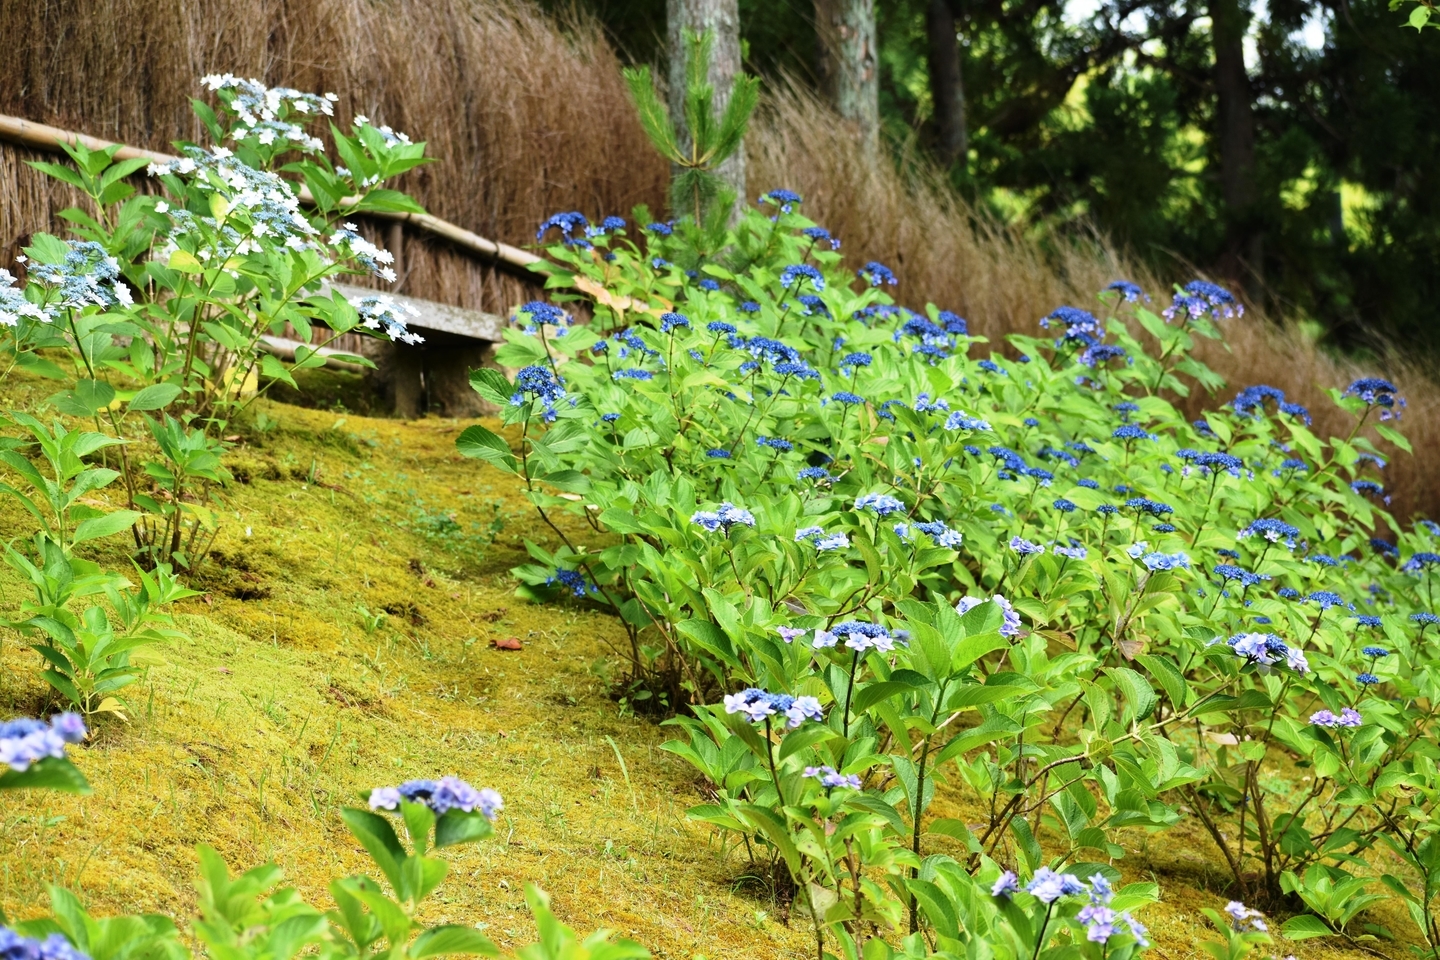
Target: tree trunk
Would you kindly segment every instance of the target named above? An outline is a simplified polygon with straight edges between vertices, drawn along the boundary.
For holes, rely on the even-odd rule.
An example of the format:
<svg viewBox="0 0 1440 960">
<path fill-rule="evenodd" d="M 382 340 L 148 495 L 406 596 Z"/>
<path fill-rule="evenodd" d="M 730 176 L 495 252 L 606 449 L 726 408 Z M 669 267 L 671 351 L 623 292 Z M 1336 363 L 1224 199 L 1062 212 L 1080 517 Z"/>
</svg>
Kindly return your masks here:
<svg viewBox="0 0 1440 960">
<path fill-rule="evenodd" d="M 735 78 L 742 72 L 739 26 L 738 0 L 667 0 L 668 92 L 670 113 L 681 133 L 679 144 L 684 151 L 689 149 L 688 135 L 684 130 L 685 58 L 684 31 L 707 32 L 713 36 L 712 56 L 707 79 L 714 91 L 714 109 L 718 116 L 730 101 Z M 746 200 L 745 151 L 743 146 L 713 171 L 736 193 L 736 211 L 743 210 Z"/>
<path fill-rule="evenodd" d="M 872 154 L 878 145 L 879 123 L 878 98 L 878 56 L 874 0 L 815 0 L 816 33 L 819 46 L 818 71 L 823 93 L 841 116 L 853 124 L 863 149 Z"/>
<path fill-rule="evenodd" d="M 934 103 L 937 138 L 936 151 L 947 167 L 958 160 L 965 165 L 968 152 L 968 135 L 960 47 L 957 36 L 956 18 L 948 0 L 929 0 L 926 18 L 930 85 Z"/>
<path fill-rule="evenodd" d="M 1226 211 L 1226 269 L 1253 289 L 1261 276 L 1263 248 L 1256 207 L 1255 158 L 1255 129 L 1252 91 L 1245 65 L 1243 42 L 1249 19 L 1248 9 L 1241 6 L 1239 0 L 1212 0 L 1209 7 L 1215 62 L 1215 81 L 1222 193 Z"/>
</svg>

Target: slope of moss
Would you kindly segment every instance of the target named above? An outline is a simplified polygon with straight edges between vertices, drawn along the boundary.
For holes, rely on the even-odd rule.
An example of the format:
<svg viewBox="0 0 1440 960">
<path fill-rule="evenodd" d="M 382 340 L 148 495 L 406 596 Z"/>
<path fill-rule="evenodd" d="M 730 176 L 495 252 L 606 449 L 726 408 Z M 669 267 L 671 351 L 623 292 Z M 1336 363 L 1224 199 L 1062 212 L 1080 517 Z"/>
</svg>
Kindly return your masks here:
<svg viewBox="0 0 1440 960">
<path fill-rule="evenodd" d="M 328 879 L 366 864 L 336 813 L 375 786 L 450 773 L 502 792 L 507 803 L 496 840 L 449 853 L 452 870 L 427 920 L 482 924 L 501 946 L 524 942 L 534 934 L 521 894 L 527 881 L 551 892 L 558 915 L 578 928 L 609 927 L 648 945 L 659 958 L 809 957 L 813 948 L 808 929 L 748 873 L 742 850 L 726 849 L 683 816 L 700 795 L 689 766 L 659 748 L 671 732 L 648 719 L 629 716 L 607 695 L 605 652 L 624 635 L 611 617 L 577 605 L 536 606 L 517 599 L 507 569 L 524 558 L 523 539 L 548 540 L 508 477 L 454 452 L 459 421 L 385 421 L 266 403 L 229 461 L 237 479 L 225 494 L 224 524 L 198 582 L 208 595 L 183 604 L 179 620 L 190 640 L 156 651 L 144 680 L 128 689 L 129 721 L 101 720 L 97 738 L 75 756 L 96 789 L 88 798 L 11 794 L 0 813 L 0 906 L 18 918 L 43 912 L 45 882 L 76 887 L 97 913 L 158 911 L 184 918 L 193 913 L 194 844 L 211 843 L 238 869 L 272 858 L 307 897 L 323 904 Z M 1206 837 L 1188 824 L 1160 835 L 1131 836 L 1132 853 L 1117 864 L 1127 878 L 1159 881 L 1164 902 L 1146 912 L 1162 957 L 1190 957 L 1209 934 L 1199 907 L 1224 905 L 1222 872 Z M 7 630 L 0 648 L 0 716 L 52 708 L 33 656 Z M 1362 955 L 1312 941 L 1283 948 L 1301 958 Z M 0 573 L 0 601 L 11 610 L 22 588 L 8 569 Z M 10 537 L 28 527 L 14 503 L 4 503 L 0 520 Z M 967 804 L 942 788 L 936 815 L 965 816 Z M 520 652 L 497 650 L 492 640 L 519 637 Z M 114 568 L 125 563 L 117 543 L 102 558 Z M 1377 918 L 1400 931 L 1409 923 L 1383 910 Z"/>
</svg>

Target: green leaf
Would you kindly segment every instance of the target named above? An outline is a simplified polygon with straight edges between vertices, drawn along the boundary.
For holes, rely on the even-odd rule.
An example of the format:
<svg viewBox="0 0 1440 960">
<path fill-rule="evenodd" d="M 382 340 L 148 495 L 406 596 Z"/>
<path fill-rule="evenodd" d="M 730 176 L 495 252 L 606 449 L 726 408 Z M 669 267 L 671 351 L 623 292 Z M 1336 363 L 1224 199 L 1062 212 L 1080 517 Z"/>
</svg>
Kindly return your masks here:
<svg viewBox="0 0 1440 960">
<path fill-rule="evenodd" d="M 77 380 L 73 389 L 50 399 L 60 411 L 74 416 L 87 417 L 108 406 L 115 399 L 116 393 L 111 385 L 102 381 L 87 379 Z"/>
<path fill-rule="evenodd" d="M 179 397 L 182 391 L 178 386 L 168 383 L 156 383 L 148 386 L 137 392 L 130 400 L 127 408 L 132 411 L 149 411 L 163 409 Z"/>
<path fill-rule="evenodd" d="M 487 839 L 495 834 L 491 821 L 478 811 L 469 812 L 453 809 L 448 811 L 437 819 L 435 825 L 435 845 L 436 849 Z"/>
<path fill-rule="evenodd" d="M 458 954 L 496 956 L 499 952 L 498 948 L 476 928 L 457 925 L 443 925 L 428 930 L 418 936 L 404 953 L 412 960 L 426 960 L 426 958 Z"/>
<path fill-rule="evenodd" d="M 1380 436 L 1387 440 L 1402 450 L 1408 453 L 1413 453 L 1413 448 L 1410 442 L 1403 434 L 1389 426 L 1382 424 L 1376 424 L 1376 429 Z"/>
<path fill-rule="evenodd" d="M 508 405 L 509 399 L 514 392 L 513 384 L 499 371 L 491 368 L 482 367 L 471 371 L 469 377 L 470 386 L 486 401 L 502 408 Z"/>
<path fill-rule="evenodd" d="M 1301 915 L 1290 918 L 1281 925 L 1281 932 L 1288 938 L 1292 940 L 1301 940 L 1335 935 L 1333 931 L 1318 917 L 1311 915 Z"/>
<path fill-rule="evenodd" d="M 378 814 L 355 808 L 344 808 L 339 812 L 350 831 L 365 848 L 397 892 L 401 887 L 400 866 L 407 855 L 388 820 Z"/>
<path fill-rule="evenodd" d="M 502 437 L 479 425 L 474 425 L 465 429 L 456 440 L 457 450 L 466 457 L 482 459 L 513 472 L 516 467 L 516 461 L 507 443 Z"/>
<path fill-rule="evenodd" d="M 71 539 L 73 544 L 76 544 L 113 535 L 130 528 L 142 516 L 141 512 L 130 510 L 120 510 L 103 516 L 86 520 L 77 525 Z"/>
<path fill-rule="evenodd" d="M 0 790 L 46 790 L 87 795 L 93 792 L 86 778 L 68 759 L 48 757 L 31 764 L 25 771 L 17 771 L 7 767 L 0 775 Z"/>
</svg>

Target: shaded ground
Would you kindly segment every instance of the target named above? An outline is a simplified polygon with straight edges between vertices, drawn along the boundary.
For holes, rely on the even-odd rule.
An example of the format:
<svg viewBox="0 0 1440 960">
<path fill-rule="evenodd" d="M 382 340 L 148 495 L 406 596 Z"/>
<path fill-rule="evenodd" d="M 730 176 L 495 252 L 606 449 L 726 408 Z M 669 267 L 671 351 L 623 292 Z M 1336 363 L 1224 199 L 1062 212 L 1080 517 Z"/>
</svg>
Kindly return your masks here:
<svg viewBox="0 0 1440 960">
<path fill-rule="evenodd" d="M 159 650 L 144 680 L 127 689 L 131 722 L 101 721 L 98 740 L 75 756 L 96 789 L 90 798 L 7 798 L 0 812 L 0 904 L 15 917 L 40 912 L 45 882 L 77 887 L 96 913 L 147 911 L 191 915 L 196 842 L 212 843 L 236 869 L 273 858 L 305 896 L 324 904 L 327 880 L 366 863 L 336 814 L 375 786 L 450 773 L 501 791 L 507 803 L 497 839 L 448 854 L 452 869 L 426 919 L 481 924 L 502 947 L 534 936 L 521 894 L 528 881 L 550 891 L 557 914 L 582 930 L 604 925 L 647 944 L 659 958 L 811 957 L 808 928 L 745 878 L 745 861 L 687 822 L 683 811 L 699 799 L 689 766 L 658 748 L 671 734 L 650 720 L 628 716 L 606 694 L 605 644 L 622 642 L 624 633 L 606 615 L 572 606 L 533 606 L 517 599 L 507 569 L 524 559 L 522 536 L 547 539 L 505 476 L 456 454 L 453 441 L 465 424 L 433 419 L 407 423 L 268 404 L 230 461 L 238 480 L 226 494 L 225 524 L 199 583 L 211 593 L 183 605 L 180 622 L 192 641 Z M 1224 906 L 1215 854 L 1197 825 L 1188 823 L 1161 836 L 1130 836 L 1131 855 L 1116 864 L 1127 878 L 1159 881 L 1164 902 L 1144 912 L 1163 958 L 1191 957 L 1211 934 L 1198 908 Z M 0 717 L 50 707 L 31 655 L 0 627 Z M 1278 945 L 1277 955 L 1358 958 L 1364 954 L 1312 941 Z M 29 529 L 17 508 L 0 503 L 0 527 L 13 537 Z M 20 586 L 7 568 L 0 572 L 0 600 L 8 613 L 18 602 Z M 937 815 L 963 815 L 966 804 L 942 788 Z M 500 652 L 490 642 L 512 636 L 523 641 L 521 652 Z M 1409 926 L 1396 911 L 1375 918 L 1401 931 Z M 21 403 L 12 379 L 0 408 Z M 125 564 L 119 551 L 103 558 L 114 569 Z"/>
</svg>

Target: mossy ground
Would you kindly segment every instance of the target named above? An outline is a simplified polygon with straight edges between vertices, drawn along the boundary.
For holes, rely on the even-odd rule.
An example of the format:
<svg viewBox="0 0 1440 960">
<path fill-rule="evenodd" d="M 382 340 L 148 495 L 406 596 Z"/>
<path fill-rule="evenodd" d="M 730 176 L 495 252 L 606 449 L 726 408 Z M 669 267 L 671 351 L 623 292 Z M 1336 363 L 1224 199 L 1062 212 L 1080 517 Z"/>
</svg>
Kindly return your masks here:
<svg viewBox="0 0 1440 960">
<path fill-rule="evenodd" d="M 125 690 L 130 720 L 101 719 L 95 741 L 74 753 L 96 791 L 86 798 L 11 794 L 0 811 L 0 906 L 19 918 L 43 912 L 46 882 L 77 888 L 96 914 L 153 910 L 183 918 L 194 914 L 194 845 L 211 843 L 236 870 L 273 859 L 306 897 L 323 904 L 328 879 L 367 865 L 336 813 L 374 786 L 451 773 L 503 793 L 507 808 L 495 840 L 449 852 L 451 871 L 426 919 L 481 924 L 502 947 L 534 936 L 521 894 L 530 881 L 549 891 L 559 916 L 579 928 L 609 927 L 648 945 L 658 958 L 812 957 L 809 928 L 747 876 L 746 860 L 685 820 L 684 810 L 700 799 L 691 769 L 659 747 L 672 733 L 649 719 L 627 715 L 610 696 L 599 661 L 624 634 L 609 616 L 574 605 L 535 606 L 517 599 L 507 569 L 524 560 L 523 538 L 548 539 L 507 476 L 454 452 L 460 421 L 373 419 L 265 402 L 264 432 L 251 426 L 229 461 L 237 478 L 225 495 L 224 525 L 197 583 L 209 593 L 182 605 L 178 623 L 191 639 L 159 650 L 143 681 Z M 1164 900 L 1144 913 L 1163 958 L 1199 956 L 1198 941 L 1215 938 L 1198 909 L 1224 905 L 1222 864 L 1198 826 L 1188 822 L 1162 834 L 1134 833 L 1118 866 L 1128 879 L 1154 879 Z M 33 659 L 10 631 L 0 631 L 0 715 L 42 712 L 52 706 Z M 1278 948 L 1303 958 L 1362 956 L 1322 940 Z M 11 502 L 0 511 L 7 538 L 24 535 L 30 526 Z M 956 792 L 942 787 L 937 814 L 974 814 Z M 0 575 L 0 599 L 10 611 L 22 589 L 7 568 Z M 1381 909 L 1373 918 L 1403 932 L 1410 927 L 1398 910 Z M 11 379 L 3 407 L 34 399 Z M 490 641 L 514 636 L 524 643 L 519 652 L 500 651 Z M 119 546 L 107 546 L 106 563 L 123 568 Z"/>
</svg>

